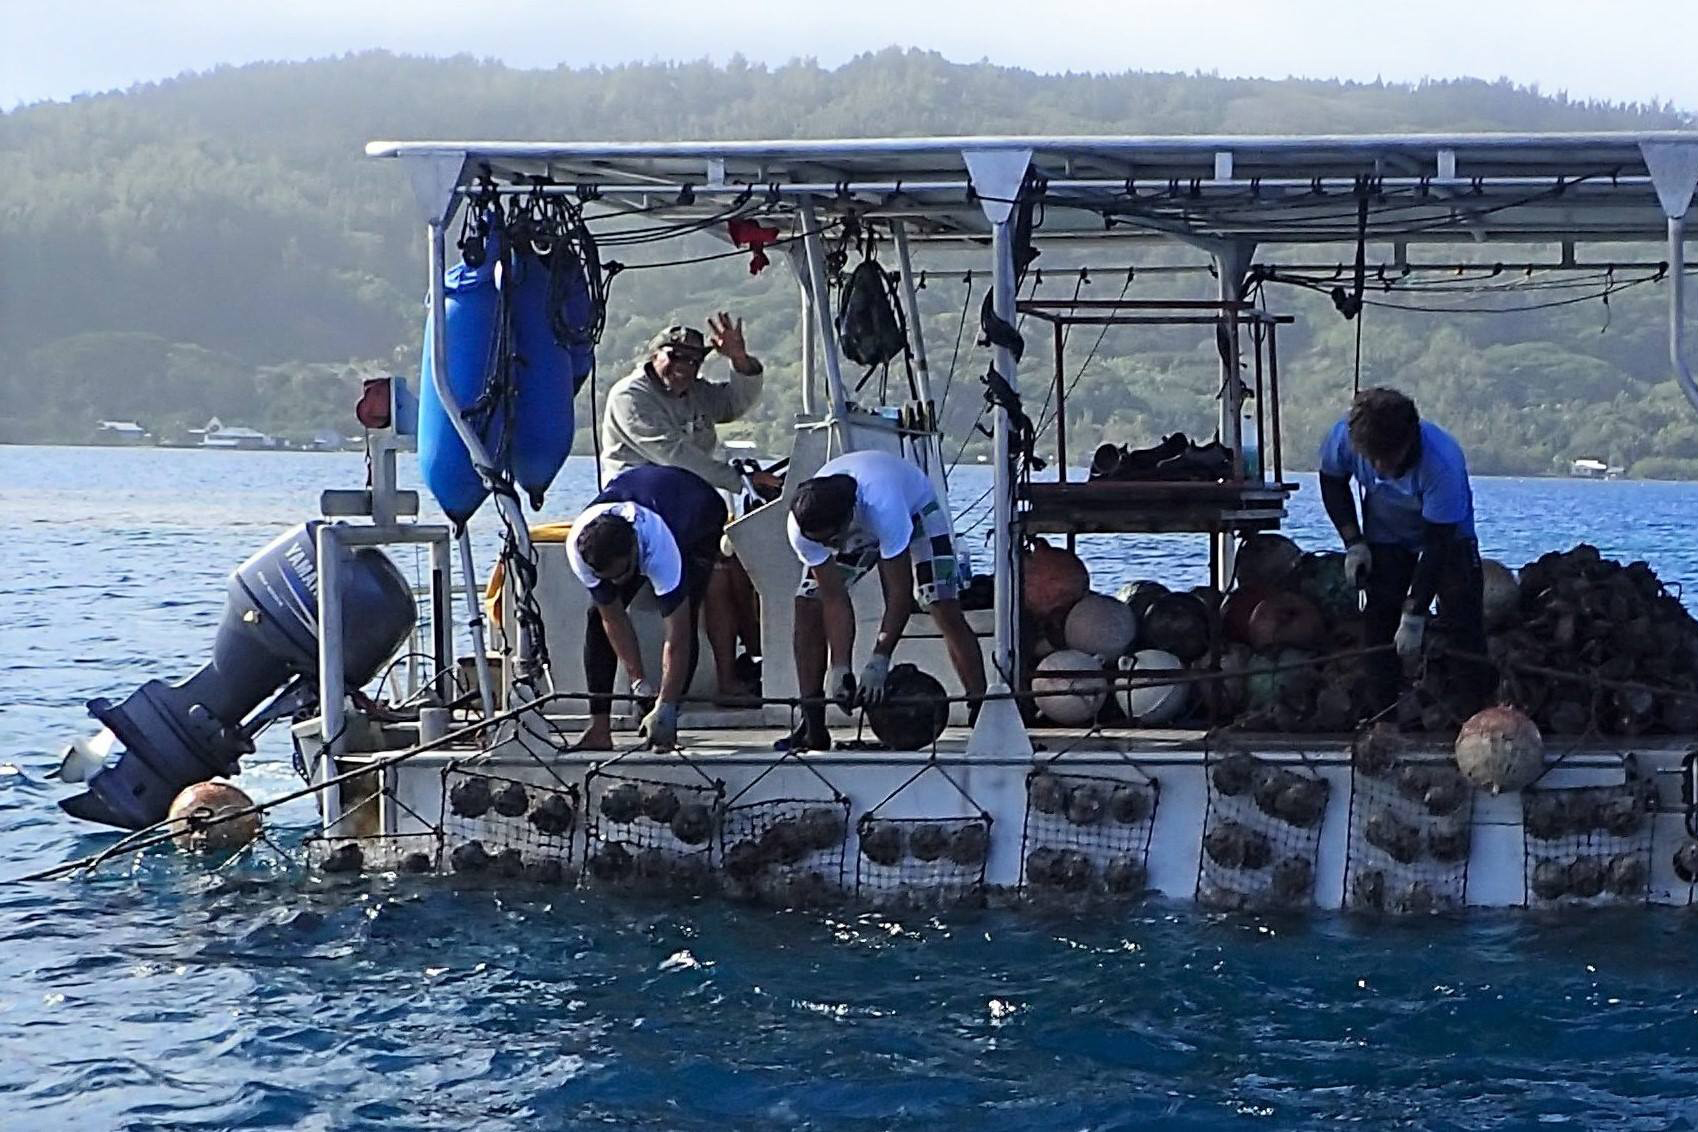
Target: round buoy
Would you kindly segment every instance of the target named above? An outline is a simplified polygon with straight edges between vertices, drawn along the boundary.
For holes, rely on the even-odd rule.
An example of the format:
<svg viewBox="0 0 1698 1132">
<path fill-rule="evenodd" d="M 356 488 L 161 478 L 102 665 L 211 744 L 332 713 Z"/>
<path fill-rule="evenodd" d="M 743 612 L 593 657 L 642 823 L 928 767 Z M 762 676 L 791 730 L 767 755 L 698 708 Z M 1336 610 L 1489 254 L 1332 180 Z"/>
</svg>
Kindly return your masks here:
<svg viewBox="0 0 1698 1132">
<path fill-rule="evenodd" d="M 1169 652 L 1186 664 L 1203 656 L 1210 650 L 1213 616 L 1205 600 L 1193 592 L 1180 592 L 1158 596 L 1150 605 L 1142 621 L 1139 643 L 1145 648 Z"/>
<path fill-rule="evenodd" d="M 1072 608 L 1065 619 L 1064 638 L 1068 648 L 1092 654 L 1107 662 L 1123 656 L 1132 646 L 1137 636 L 1138 619 L 1130 606 L 1109 596 L 1098 593 L 1086 593 Z"/>
<path fill-rule="evenodd" d="M 1482 558 L 1481 562 L 1483 578 L 1483 603 L 1484 619 L 1488 629 L 1504 628 L 1517 620 L 1520 610 L 1520 586 L 1515 574 L 1510 568 L 1495 560 Z"/>
<path fill-rule="evenodd" d="M 1295 574 L 1297 591 L 1316 605 L 1330 622 L 1355 614 L 1358 609 L 1358 592 L 1344 570 L 1345 556 L 1341 552 L 1307 552 L 1299 562 Z"/>
<path fill-rule="evenodd" d="M 1144 579 L 1126 582 L 1116 592 L 1116 598 L 1129 606 L 1140 623 L 1151 602 L 1161 595 L 1170 592 L 1169 588 L 1159 581 Z"/>
<path fill-rule="evenodd" d="M 1179 683 L 1158 683 L 1137 680 L 1138 673 L 1169 673 L 1183 670 L 1184 666 L 1179 659 L 1171 653 L 1155 649 L 1144 649 L 1121 661 L 1121 671 L 1131 675 L 1131 681 L 1120 693 L 1120 702 L 1128 718 L 1141 724 L 1158 726 L 1172 722 L 1183 712 L 1189 701 L 1190 685 Z"/>
<path fill-rule="evenodd" d="M 1233 577 L 1235 584 L 1277 587 L 1284 583 L 1296 568 L 1303 554 L 1297 543 L 1286 536 L 1270 533 L 1248 535 L 1239 543 L 1236 553 Z"/>
<path fill-rule="evenodd" d="M 250 809 L 254 804 L 251 798 L 232 784 L 216 780 L 188 786 L 173 799 L 168 813 L 173 843 L 183 851 L 228 851 L 242 848 L 257 838 L 261 831 L 261 819 L 257 813 L 231 818 L 226 816 Z"/>
<path fill-rule="evenodd" d="M 1282 591 L 1272 594 L 1261 601 L 1250 615 L 1247 626 L 1248 643 L 1258 650 L 1285 647 L 1316 649 L 1324 643 L 1326 635 L 1325 621 L 1320 611 L 1313 602 L 1296 593 Z"/>
<path fill-rule="evenodd" d="M 1226 637 L 1235 641 L 1248 643 L 1250 618 L 1261 601 L 1275 592 L 1267 587 L 1256 585 L 1242 585 L 1226 594 L 1219 611 L 1223 631 Z"/>
<path fill-rule="evenodd" d="M 1028 613 L 1039 620 L 1061 619 L 1089 589 L 1088 569 L 1076 553 L 1052 546 L 1039 537 L 1025 554 L 1022 561 L 1022 604 Z"/>
<path fill-rule="evenodd" d="M 1544 753 L 1542 737 L 1536 725 L 1519 710 L 1506 706 L 1494 706 L 1481 711 L 1462 724 L 1454 749 L 1457 767 L 1474 783 L 1495 793 L 1519 790 L 1533 782 L 1543 770 Z"/>
<path fill-rule="evenodd" d="M 1080 726 L 1095 720 L 1107 695 L 1107 681 L 1099 676 L 1043 676 L 1044 672 L 1065 671 L 1100 671 L 1102 666 L 1096 656 L 1076 650 L 1060 650 L 1038 664 L 1038 673 L 1030 683 L 1037 709 L 1053 722 L 1066 726 Z"/>
<path fill-rule="evenodd" d="M 884 745 L 895 750 L 917 751 L 927 749 L 943 732 L 948 722 L 949 708 L 944 687 L 939 681 L 908 662 L 892 667 L 887 676 L 885 701 L 866 709 L 868 725 Z"/>
</svg>

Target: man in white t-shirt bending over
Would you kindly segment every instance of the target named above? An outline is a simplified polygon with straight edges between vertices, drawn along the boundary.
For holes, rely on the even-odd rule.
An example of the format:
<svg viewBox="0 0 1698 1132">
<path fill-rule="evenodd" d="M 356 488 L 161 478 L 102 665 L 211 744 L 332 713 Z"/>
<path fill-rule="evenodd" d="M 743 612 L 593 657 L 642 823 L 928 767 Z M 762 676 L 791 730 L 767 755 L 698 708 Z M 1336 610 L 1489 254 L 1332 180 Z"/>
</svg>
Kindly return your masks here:
<svg viewBox="0 0 1698 1132">
<path fill-rule="evenodd" d="M 819 700 L 826 696 L 844 703 L 875 704 L 882 700 L 891 657 L 901 637 L 917 597 L 942 632 L 955 670 L 969 696 L 983 696 L 986 686 L 982 651 L 960 607 L 956 556 L 947 517 L 928 478 L 918 467 L 886 451 L 859 451 L 829 461 L 796 489 L 788 522 L 788 537 L 805 570 L 795 601 L 794 652 L 801 698 Z M 850 670 L 856 624 L 847 588 L 877 565 L 885 604 L 873 653 L 857 680 Z M 792 749 L 830 750 L 823 702 L 803 707 L 801 724 L 788 740 Z"/>
</svg>

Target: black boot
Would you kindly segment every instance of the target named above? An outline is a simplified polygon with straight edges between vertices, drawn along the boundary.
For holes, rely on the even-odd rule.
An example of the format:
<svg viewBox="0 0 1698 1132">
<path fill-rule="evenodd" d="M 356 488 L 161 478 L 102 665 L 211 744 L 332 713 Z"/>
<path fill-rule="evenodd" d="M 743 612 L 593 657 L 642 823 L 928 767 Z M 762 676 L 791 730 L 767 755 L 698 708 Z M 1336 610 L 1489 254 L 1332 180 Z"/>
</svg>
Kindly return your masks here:
<svg viewBox="0 0 1698 1132">
<path fill-rule="evenodd" d="M 832 748 L 832 741 L 825 723 L 825 706 L 820 704 L 802 706 L 801 711 L 801 722 L 789 735 L 779 740 L 775 745 L 775 749 L 787 751 L 822 751 L 829 752 Z"/>
</svg>

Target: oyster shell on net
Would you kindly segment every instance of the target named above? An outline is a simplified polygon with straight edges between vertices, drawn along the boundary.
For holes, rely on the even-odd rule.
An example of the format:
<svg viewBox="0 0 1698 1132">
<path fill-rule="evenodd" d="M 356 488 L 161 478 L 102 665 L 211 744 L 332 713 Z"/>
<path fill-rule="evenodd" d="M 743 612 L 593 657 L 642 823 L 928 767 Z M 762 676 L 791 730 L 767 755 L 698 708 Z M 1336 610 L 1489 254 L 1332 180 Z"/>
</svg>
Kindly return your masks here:
<svg viewBox="0 0 1698 1132">
<path fill-rule="evenodd" d="M 642 798 L 638 787 L 630 783 L 622 783 L 607 791 L 600 800 L 600 812 L 609 821 L 616 824 L 628 824 L 636 819 L 642 812 Z"/>
<path fill-rule="evenodd" d="M 1569 870 L 1567 865 L 1557 859 L 1545 858 L 1540 860 L 1535 864 L 1530 880 L 1530 886 L 1534 895 L 1541 900 L 1550 901 L 1559 899 L 1568 893 L 1569 881 Z"/>
<path fill-rule="evenodd" d="M 449 791 L 449 805 L 451 812 L 458 816 L 473 819 L 483 816 L 491 807 L 493 799 L 488 780 L 481 777 L 465 777 L 454 785 Z"/>
<path fill-rule="evenodd" d="M 1274 864 L 1270 873 L 1270 889 L 1277 899 L 1288 903 L 1307 898 L 1313 885 L 1313 866 L 1305 857 L 1288 856 L 1282 858 Z"/>
<path fill-rule="evenodd" d="M 909 833 L 909 852 L 916 860 L 929 862 L 938 860 L 946 854 L 949 844 L 949 833 L 944 826 L 933 823 L 921 823 L 913 826 Z"/>
<path fill-rule="evenodd" d="M 680 803 L 676 793 L 671 787 L 661 786 L 643 794 L 641 801 L 641 811 L 643 816 L 659 824 L 669 824 L 679 810 Z"/>
<path fill-rule="evenodd" d="M 435 867 L 435 861 L 431 854 L 423 851 L 415 850 L 404 855 L 399 862 L 399 872 L 417 875 L 431 872 Z"/>
<path fill-rule="evenodd" d="M 789 820 L 780 820 L 769 825 L 760 835 L 759 846 L 764 856 L 771 862 L 781 865 L 791 865 L 799 862 L 808 855 L 809 849 L 797 824 Z"/>
<path fill-rule="evenodd" d="M 576 816 L 575 809 L 566 794 L 550 793 L 531 811 L 528 820 L 542 834 L 552 836 L 563 836 L 570 833 L 575 823 Z"/>
<path fill-rule="evenodd" d="M 846 824 L 842 812 L 834 807 L 817 806 L 806 809 L 797 820 L 800 837 L 809 849 L 816 851 L 833 849 L 843 842 L 846 831 Z"/>
<path fill-rule="evenodd" d="M 497 813 L 506 817 L 519 817 L 525 814 L 530 804 L 529 796 L 523 785 L 517 782 L 508 782 L 495 792 L 492 799 L 492 806 Z"/>
<path fill-rule="evenodd" d="M 1104 887 L 1111 893 L 1117 895 L 1131 895 L 1143 891 L 1147 884 L 1147 869 L 1142 861 L 1130 855 L 1116 855 L 1107 861 L 1103 870 Z"/>
<path fill-rule="evenodd" d="M 1136 785 L 1126 784 L 1115 786 L 1109 794 L 1108 807 L 1110 815 L 1117 824 L 1126 825 L 1136 825 L 1148 818 L 1152 811 L 1151 798 L 1146 790 Z"/>
<path fill-rule="evenodd" d="M 1431 826 L 1427 833 L 1428 849 L 1434 860 L 1443 863 L 1454 863 L 1467 859 L 1471 845 L 1471 828 L 1464 822 L 1440 822 Z"/>
<path fill-rule="evenodd" d="M 319 866 L 321 871 L 327 873 L 357 873 L 364 869 L 364 854 L 361 846 L 353 842 L 347 842 L 337 846 L 325 855 Z"/>
<path fill-rule="evenodd" d="M 1422 851 L 1422 841 L 1419 829 L 1400 819 L 1388 809 L 1382 808 L 1373 813 L 1364 824 L 1363 831 L 1364 839 L 1401 864 L 1410 864 L 1419 859 Z"/>
<path fill-rule="evenodd" d="M 1043 814 L 1061 814 L 1066 807 L 1070 793 L 1069 788 L 1056 776 L 1047 772 L 1040 772 L 1031 778 L 1028 788 L 1028 794 L 1031 806 Z"/>
<path fill-rule="evenodd" d="M 1594 813 L 1599 825 L 1610 834 L 1617 837 L 1629 837 L 1638 832 L 1642 825 L 1645 815 L 1643 800 L 1632 793 L 1612 793 L 1596 806 Z"/>
<path fill-rule="evenodd" d="M 984 863 L 988 850 L 988 831 L 982 823 L 974 822 L 960 826 L 950 836 L 947 852 L 948 858 L 955 864 L 968 867 L 978 867 Z"/>
<path fill-rule="evenodd" d="M 1385 875 L 1381 870 L 1369 869 L 1355 873 L 1351 882 L 1351 906 L 1374 911 L 1383 911 L 1385 906 Z"/>
<path fill-rule="evenodd" d="M 1435 911 L 1440 903 L 1439 896 L 1428 882 L 1415 879 L 1394 903 L 1396 912 L 1406 915 L 1426 915 Z"/>
<path fill-rule="evenodd" d="M 589 870 L 596 879 L 603 881 L 616 881 L 629 876 L 634 871 L 634 861 L 628 850 L 620 842 L 605 842 L 589 860 Z"/>
<path fill-rule="evenodd" d="M 1524 791 L 1522 795 L 1524 828 L 1529 837 L 1539 840 L 1555 840 L 1564 836 L 1574 827 L 1570 796 L 1573 791 L 1551 790 L 1537 791 Z"/>
<path fill-rule="evenodd" d="M 1298 775 L 1290 775 L 1288 780 L 1279 792 L 1274 801 L 1274 816 L 1297 828 L 1310 829 L 1322 819 L 1327 801 L 1327 787 L 1324 780 Z"/>
<path fill-rule="evenodd" d="M 906 841 L 903 828 L 894 822 L 873 822 L 864 827 L 859 840 L 861 854 L 877 865 L 894 866 L 901 862 L 906 852 Z"/>
<path fill-rule="evenodd" d="M 700 845 L 708 842 L 713 830 L 713 813 L 709 806 L 700 802 L 681 803 L 669 824 L 671 834 L 686 845 Z"/>
<path fill-rule="evenodd" d="M 525 868 L 525 863 L 521 852 L 518 848 L 510 846 L 500 851 L 493 859 L 494 872 L 505 878 L 517 878 L 523 875 Z"/>
<path fill-rule="evenodd" d="M 1352 761 L 1355 768 L 1370 777 L 1382 777 L 1397 767 L 1404 748 L 1403 741 L 1394 727 L 1384 723 L 1378 723 L 1357 733 L 1352 742 Z"/>
<path fill-rule="evenodd" d="M 753 839 L 744 839 L 734 843 L 726 850 L 724 858 L 724 868 L 727 875 L 738 880 L 745 880 L 754 877 L 767 865 L 767 859 L 760 845 Z"/>
<path fill-rule="evenodd" d="M 1055 885 L 1065 891 L 1078 892 L 1085 890 L 1090 884 L 1093 868 L 1091 859 L 1080 850 L 1065 848 L 1058 851 L 1056 860 L 1051 872 Z"/>
<path fill-rule="evenodd" d="M 1673 855 L 1673 868 L 1680 880 L 1690 885 L 1698 882 L 1698 840 L 1688 839 L 1679 846 Z"/>
<path fill-rule="evenodd" d="M 1215 763 L 1210 772 L 1211 781 L 1218 793 L 1227 796 L 1237 796 L 1250 789 L 1257 777 L 1258 764 L 1256 759 L 1247 752 L 1235 751 Z"/>
<path fill-rule="evenodd" d="M 1271 845 L 1264 835 L 1237 822 L 1223 822 L 1205 835 L 1203 848 L 1215 863 L 1226 868 L 1239 868 L 1253 871 L 1265 867 L 1271 859 Z"/>
<path fill-rule="evenodd" d="M 1568 889 L 1574 895 L 1581 898 L 1591 898 L 1596 896 L 1602 891 L 1605 875 L 1606 862 L 1601 858 L 1589 855 L 1575 857 L 1570 863 L 1567 870 Z"/>
<path fill-rule="evenodd" d="M 1605 886 L 1612 894 L 1624 897 L 1638 897 L 1644 894 L 1649 878 L 1648 864 L 1639 853 L 1623 852 L 1611 857 L 1606 867 Z"/>
<path fill-rule="evenodd" d="M 470 840 L 455 847 L 450 856 L 450 863 L 455 872 L 475 873 L 487 869 L 493 860 L 480 840 Z"/>
<path fill-rule="evenodd" d="M 1031 886 L 1045 887 L 1054 883 L 1055 868 L 1059 854 L 1058 850 L 1045 846 L 1039 846 L 1028 853 L 1025 862 L 1025 882 Z"/>
<path fill-rule="evenodd" d="M 1104 789 L 1096 783 L 1083 783 L 1076 786 L 1069 792 L 1065 808 L 1065 814 L 1068 821 L 1076 825 L 1086 826 L 1095 824 L 1101 820 L 1106 806 L 1106 797 Z"/>
</svg>

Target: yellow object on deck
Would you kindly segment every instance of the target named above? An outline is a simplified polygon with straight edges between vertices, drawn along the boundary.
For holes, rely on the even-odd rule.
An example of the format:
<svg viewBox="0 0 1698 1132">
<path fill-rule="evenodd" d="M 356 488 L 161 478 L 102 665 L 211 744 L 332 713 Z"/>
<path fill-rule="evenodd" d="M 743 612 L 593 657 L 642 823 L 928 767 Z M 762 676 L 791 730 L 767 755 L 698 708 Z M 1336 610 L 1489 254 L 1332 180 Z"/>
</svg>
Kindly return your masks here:
<svg viewBox="0 0 1698 1132">
<path fill-rule="evenodd" d="M 504 562 L 498 559 L 484 590 L 485 617 L 497 628 L 504 628 L 500 599 L 504 588 L 505 576 Z M 529 529 L 532 544 L 563 544 L 570 535 L 572 524 L 569 520 L 532 525 Z"/>
</svg>

